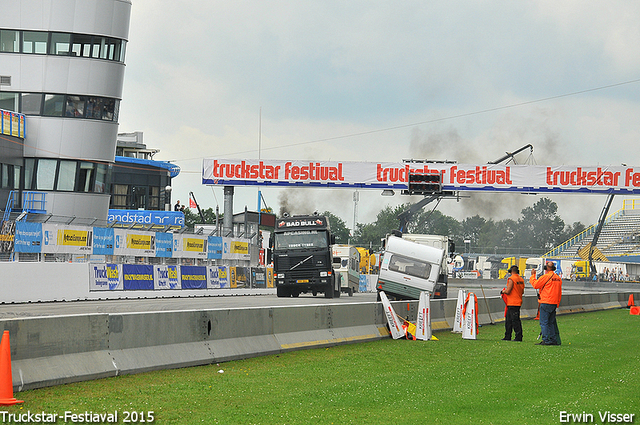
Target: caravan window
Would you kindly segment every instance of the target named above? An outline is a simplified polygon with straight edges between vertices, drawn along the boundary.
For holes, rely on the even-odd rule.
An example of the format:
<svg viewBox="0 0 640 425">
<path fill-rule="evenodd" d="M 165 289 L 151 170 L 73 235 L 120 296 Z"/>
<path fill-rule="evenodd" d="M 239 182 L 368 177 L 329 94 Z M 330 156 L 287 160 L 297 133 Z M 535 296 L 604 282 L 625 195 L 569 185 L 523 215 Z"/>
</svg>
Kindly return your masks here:
<svg viewBox="0 0 640 425">
<path fill-rule="evenodd" d="M 389 270 L 396 271 L 420 278 L 425 279 L 429 278 L 431 271 L 431 264 L 414 259 L 402 256 L 394 253 L 389 260 Z"/>
</svg>

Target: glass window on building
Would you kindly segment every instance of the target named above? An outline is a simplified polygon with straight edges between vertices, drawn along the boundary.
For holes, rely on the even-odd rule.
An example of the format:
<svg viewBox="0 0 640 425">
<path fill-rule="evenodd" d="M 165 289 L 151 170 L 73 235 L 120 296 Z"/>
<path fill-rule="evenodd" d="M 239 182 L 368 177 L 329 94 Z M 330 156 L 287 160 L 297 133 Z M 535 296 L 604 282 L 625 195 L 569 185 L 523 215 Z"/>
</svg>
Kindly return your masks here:
<svg viewBox="0 0 640 425">
<path fill-rule="evenodd" d="M 71 54 L 72 56 L 85 57 L 91 57 L 92 37 L 88 35 L 73 34 Z"/>
<path fill-rule="evenodd" d="M 47 54 L 47 47 L 48 33 L 46 32 L 24 31 L 23 34 L 22 53 L 43 54 Z"/>
<path fill-rule="evenodd" d="M 0 30 L 0 52 L 15 52 L 15 53 L 19 52 L 19 31 L 9 30 Z"/>
<path fill-rule="evenodd" d="M 54 183 L 57 165 L 57 160 L 53 159 L 39 159 L 37 164 L 36 179 L 36 190 L 54 190 Z"/>
<path fill-rule="evenodd" d="M 103 99 L 98 97 L 88 97 L 87 102 L 86 118 L 98 119 L 102 119 Z"/>
<path fill-rule="evenodd" d="M 149 187 L 150 191 L 149 204 L 149 209 L 156 210 L 160 209 L 160 187 L 154 186 Z"/>
<path fill-rule="evenodd" d="M 103 120 L 114 121 L 115 105 L 116 102 L 115 99 L 103 99 L 103 109 L 102 118 Z"/>
<path fill-rule="evenodd" d="M 8 111 L 17 112 L 19 111 L 19 94 L 10 92 L 0 92 L 0 108 Z"/>
<path fill-rule="evenodd" d="M 80 96 L 67 95 L 66 108 L 66 117 L 84 117 L 84 112 L 86 97 Z"/>
<path fill-rule="evenodd" d="M 22 167 L 18 165 L 15 165 L 14 168 L 14 174 L 13 185 L 13 189 L 19 189 L 20 187 L 20 181 L 21 169 Z"/>
<path fill-rule="evenodd" d="M 45 94 L 44 106 L 43 115 L 48 116 L 62 116 L 64 109 L 64 95 L 59 95 Z"/>
<path fill-rule="evenodd" d="M 22 102 L 21 113 L 28 115 L 40 115 L 43 95 L 39 93 L 23 93 L 22 96 Z"/>
<path fill-rule="evenodd" d="M 99 193 L 106 193 L 108 189 L 107 187 L 108 171 L 109 169 L 107 164 L 97 164 L 96 169 L 96 175 L 94 187 L 94 192 Z"/>
<path fill-rule="evenodd" d="M 2 164 L 1 171 L 1 182 L 0 184 L 2 188 L 8 188 L 10 184 L 10 176 L 11 174 L 9 168 L 10 166 L 7 164 Z"/>
<path fill-rule="evenodd" d="M 92 50 L 91 57 L 96 58 L 100 58 L 102 53 L 101 48 L 104 44 L 104 37 L 101 37 L 95 36 L 93 37 L 92 38 Z"/>
<path fill-rule="evenodd" d="M 54 55 L 61 55 L 65 56 L 69 55 L 71 44 L 71 34 L 65 33 L 51 33 L 51 39 L 49 49 L 49 54 Z"/>
<path fill-rule="evenodd" d="M 114 51 L 114 56 L 113 60 L 120 62 L 124 62 L 124 49 L 125 41 L 121 40 L 114 40 L 115 45 L 114 46 L 115 50 Z"/>
<path fill-rule="evenodd" d="M 33 188 L 33 179 L 35 164 L 35 159 L 31 158 L 26 158 L 25 161 L 25 178 L 24 189 L 27 190 L 32 190 Z"/>
<path fill-rule="evenodd" d="M 125 208 L 128 206 L 127 197 L 129 189 L 129 185 L 115 184 L 113 185 L 112 206 L 116 208 Z"/>
<path fill-rule="evenodd" d="M 136 209 L 147 209 L 147 202 L 148 190 L 147 186 L 132 186 L 132 207 Z"/>
<path fill-rule="evenodd" d="M 78 176 L 78 191 L 83 192 L 91 192 L 91 181 L 93 176 L 94 168 L 94 164 L 89 162 L 80 162 L 80 168 Z"/>
<path fill-rule="evenodd" d="M 59 166 L 57 185 L 57 190 L 62 191 L 73 191 L 75 187 L 77 161 L 61 160 Z"/>
</svg>

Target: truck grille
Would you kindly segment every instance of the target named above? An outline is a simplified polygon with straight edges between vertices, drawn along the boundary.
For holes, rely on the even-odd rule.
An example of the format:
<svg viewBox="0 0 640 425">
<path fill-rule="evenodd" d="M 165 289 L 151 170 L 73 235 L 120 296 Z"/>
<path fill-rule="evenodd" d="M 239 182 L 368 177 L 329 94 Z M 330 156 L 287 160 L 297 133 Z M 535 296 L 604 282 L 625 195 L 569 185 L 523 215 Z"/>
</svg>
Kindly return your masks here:
<svg viewBox="0 0 640 425">
<path fill-rule="evenodd" d="M 296 273 L 300 271 L 304 272 L 310 270 L 321 269 L 325 270 L 328 269 L 329 265 L 328 259 L 323 255 L 313 255 L 312 257 L 293 269 L 292 272 Z M 298 255 L 278 256 L 276 257 L 274 266 L 277 271 L 287 271 L 309 257 L 310 253 L 306 255 Z"/>
</svg>

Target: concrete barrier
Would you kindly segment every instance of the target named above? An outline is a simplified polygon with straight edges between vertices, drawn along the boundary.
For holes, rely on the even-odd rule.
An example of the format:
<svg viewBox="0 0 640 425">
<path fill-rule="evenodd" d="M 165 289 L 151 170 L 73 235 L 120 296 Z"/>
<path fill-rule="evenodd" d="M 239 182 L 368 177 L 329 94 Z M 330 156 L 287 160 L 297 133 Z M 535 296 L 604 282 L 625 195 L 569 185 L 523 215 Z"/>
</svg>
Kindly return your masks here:
<svg viewBox="0 0 640 425">
<path fill-rule="evenodd" d="M 0 327 L 10 331 L 13 384 L 16 391 L 112 376 L 162 369 L 194 366 L 302 349 L 376 340 L 389 336 L 380 302 L 296 306 L 113 314 L 97 314 L 4 319 L 0 321 Z M 629 293 L 592 293 L 563 296 L 559 314 L 589 311 L 626 306 Z M 433 330 L 451 329 L 455 312 L 455 299 L 431 300 Z M 504 303 L 500 297 L 478 298 L 479 320 L 481 324 L 501 322 L 504 318 Z M 417 312 L 417 301 L 400 301 L 391 303 L 397 314 L 415 321 Z M 537 310 L 537 297 L 526 295 L 522 309 L 523 317 L 534 318 Z M 640 293 L 633 296 L 640 300 Z"/>
</svg>

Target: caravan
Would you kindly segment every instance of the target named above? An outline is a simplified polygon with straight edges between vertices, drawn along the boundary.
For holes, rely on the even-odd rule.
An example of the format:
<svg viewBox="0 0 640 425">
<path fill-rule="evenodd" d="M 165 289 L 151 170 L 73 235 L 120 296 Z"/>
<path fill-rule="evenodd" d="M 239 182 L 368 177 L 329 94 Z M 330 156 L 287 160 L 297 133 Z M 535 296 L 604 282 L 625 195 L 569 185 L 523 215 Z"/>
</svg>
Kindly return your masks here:
<svg viewBox="0 0 640 425">
<path fill-rule="evenodd" d="M 358 292 L 359 288 L 359 278 L 360 254 L 356 247 L 349 245 L 332 245 L 333 264 L 333 268 L 337 278 L 339 278 L 341 291 L 346 293 L 352 297 L 354 292 Z"/>
<path fill-rule="evenodd" d="M 397 299 L 419 299 L 420 292 L 425 291 L 433 293 L 440 274 L 440 270 L 444 256 L 444 250 L 430 246 L 423 245 L 394 236 L 389 236 L 386 241 L 384 254 L 376 287 L 378 292 L 383 291 L 387 294 Z"/>
</svg>

